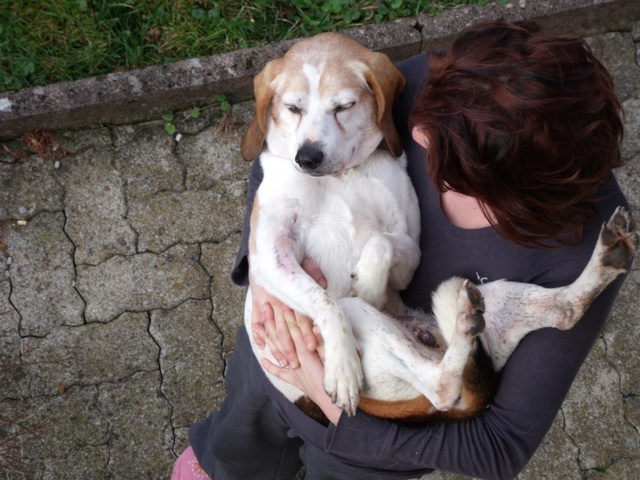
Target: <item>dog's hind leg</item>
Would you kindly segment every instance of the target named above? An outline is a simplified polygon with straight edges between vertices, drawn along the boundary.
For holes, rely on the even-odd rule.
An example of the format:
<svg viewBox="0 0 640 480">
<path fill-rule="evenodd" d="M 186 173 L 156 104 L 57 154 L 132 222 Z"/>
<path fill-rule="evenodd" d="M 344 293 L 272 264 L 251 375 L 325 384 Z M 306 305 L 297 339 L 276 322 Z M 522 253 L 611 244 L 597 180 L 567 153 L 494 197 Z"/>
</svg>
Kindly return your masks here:
<svg viewBox="0 0 640 480">
<path fill-rule="evenodd" d="M 617 276 L 626 271 L 638 248 L 639 239 L 633 218 L 620 206 L 602 229 L 590 260 L 580 276 L 569 286 L 549 289 L 535 285 L 502 281 L 490 282 L 479 287 L 486 300 L 486 316 L 489 327 L 485 333 L 485 346 L 494 360 L 495 368 L 499 370 L 524 336 L 531 331 L 546 327 L 556 328 L 564 330 L 572 328 L 582 317 L 592 302 Z"/>
<path fill-rule="evenodd" d="M 447 303 L 446 307 L 439 309 L 438 325 L 449 323 L 442 332 L 428 315 L 413 311 L 408 316 L 416 319 L 400 318 L 397 322 L 374 309 L 359 299 L 344 299 L 340 301 L 351 323 L 363 353 L 362 363 L 365 374 L 365 394 L 377 398 L 390 398 L 405 385 L 410 385 L 414 395 L 423 394 L 436 410 L 446 411 L 457 406 L 462 391 L 464 371 L 476 347 L 476 339 L 484 327 L 482 297 L 471 282 L 458 278 L 440 287 L 439 303 Z M 433 338 L 426 338 L 421 322 L 433 333 Z M 381 385 L 393 385 L 381 393 Z M 442 335 L 446 331 L 449 335 L 445 342 Z M 415 336 L 419 330 L 421 335 Z"/>
<path fill-rule="evenodd" d="M 439 286 L 433 297 L 433 308 L 440 332 L 447 343 L 446 351 L 436 371 L 424 379 L 418 371 L 418 381 L 431 384 L 436 387 L 433 395 L 427 396 L 426 392 L 421 391 L 431 402 L 437 410 L 445 411 L 455 407 L 461 396 L 465 369 L 475 349 L 478 335 L 482 333 L 485 327 L 483 298 L 476 286 L 470 281 L 455 277 Z"/>
<path fill-rule="evenodd" d="M 562 329 L 570 329 L 577 323 L 593 301 L 617 276 L 625 271 L 632 261 L 638 248 L 639 238 L 633 219 L 624 208 L 618 207 L 610 219 L 602 228 L 591 259 L 578 279 L 563 291 L 564 305 L 575 305 L 572 309 L 562 308 L 557 314 L 556 327 Z"/>
<path fill-rule="evenodd" d="M 389 275 L 389 283 L 392 289 L 400 291 L 406 289 L 413 277 L 413 275 L 420 261 L 421 253 L 419 246 L 413 238 L 405 234 L 398 233 L 394 234 L 385 234 L 389 238 L 393 247 L 393 259 Z"/>
</svg>

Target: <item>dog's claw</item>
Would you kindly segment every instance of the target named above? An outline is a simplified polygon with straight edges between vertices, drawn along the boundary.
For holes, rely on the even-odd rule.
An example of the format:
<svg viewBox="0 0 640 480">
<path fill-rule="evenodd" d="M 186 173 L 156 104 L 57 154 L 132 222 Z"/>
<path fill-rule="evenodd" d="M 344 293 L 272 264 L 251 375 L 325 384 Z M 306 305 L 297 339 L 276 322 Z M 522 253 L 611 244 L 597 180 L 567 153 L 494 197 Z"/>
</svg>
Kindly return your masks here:
<svg viewBox="0 0 640 480">
<path fill-rule="evenodd" d="M 364 384 L 364 378 L 360 362 L 360 357 L 355 352 L 355 358 L 350 360 L 343 358 L 343 362 L 330 362 L 328 356 L 326 357 L 325 370 L 324 387 L 325 391 L 335 405 L 342 409 L 349 415 L 354 415 L 358 404 L 359 404 Z"/>
<path fill-rule="evenodd" d="M 600 234 L 600 242 L 604 248 L 601 260 L 603 266 L 617 268 L 625 268 L 631 261 L 635 255 L 640 243 L 640 238 L 638 234 L 634 220 L 624 207 L 618 207 L 615 211 L 610 219 L 603 227 Z"/>
<path fill-rule="evenodd" d="M 485 310 L 484 301 L 482 295 L 476 286 L 471 281 L 465 280 L 463 286 L 465 290 L 460 292 L 459 303 L 459 310 L 462 315 L 463 323 L 460 327 L 465 331 L 463 332 L 474 337 L 478 335 L 484 331 L 485 327 L 484 310 Z"/>
</svg>

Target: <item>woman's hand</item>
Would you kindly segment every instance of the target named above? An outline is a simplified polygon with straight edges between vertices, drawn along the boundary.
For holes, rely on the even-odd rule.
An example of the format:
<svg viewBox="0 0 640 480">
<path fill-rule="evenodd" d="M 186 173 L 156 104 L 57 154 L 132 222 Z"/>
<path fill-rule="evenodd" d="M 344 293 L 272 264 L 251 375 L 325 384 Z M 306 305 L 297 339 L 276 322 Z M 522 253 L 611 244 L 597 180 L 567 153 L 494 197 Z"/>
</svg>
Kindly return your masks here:
<svg viewBox="0 0 640 480">
<path fill-rule="evenodd" d="M 309 351 L 315 351 L 318 346 L 318 340 L 313 330 L 312 320 L 301 315 L 296 316 L 292 309 L 276 298 L 267 293 L 263 288 L 250 281 L 252 297 L 252 332 L 254 340 L 260 349 L 264 348 L 269 336 L 271 352 L 280 366 L 288 366 L 292 368 L 298 368 L 299 364 L 295 346 L 289 330 L 294 324 L 300 330 L 306 346 Z M 301 265 L 305 272 L 315 280 L 322 288 L 326 288 L 327 282 L 319 267 L 312 260 L 304 259 Z M 273 325 L 268 334 L 264 324 L 269 320 Z"/>
<path fill-rule="evenodd" d="M 317 349 L 309 350 L 302 331 L 297 325 L 302 322 L 298 320 L 290 325 L 288 331 L 296 352 L 296 356 L 299 361 L 299 367 L 279 366 L 264 358 L 260 361 L 264 369 L 278 378 L 294 386 L 303 392 L 319 406 L 332 424 L 337 424 L 342 413 L 341 409 L 334 404 L 326 393 L 323 386 L 324 372 L 323 359 L 320 354 L 322 350 L 320 343 Z M 270 339 L 278 336 L 269 334 L 275 326 L 275 322 L 267 319 L 264 326 L 267 333 L 267 345 L 273 352 L 275 345 L 272 346 Z"/>
</svg>

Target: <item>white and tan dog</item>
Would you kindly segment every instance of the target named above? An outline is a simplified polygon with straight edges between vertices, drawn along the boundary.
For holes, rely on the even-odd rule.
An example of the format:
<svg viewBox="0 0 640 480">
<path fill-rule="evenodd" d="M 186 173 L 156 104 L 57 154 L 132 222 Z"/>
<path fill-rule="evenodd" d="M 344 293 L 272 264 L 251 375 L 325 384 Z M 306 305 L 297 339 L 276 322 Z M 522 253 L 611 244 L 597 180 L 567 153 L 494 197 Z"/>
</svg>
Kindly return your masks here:
<svg viewBox="0 0 640 480">
<path fill-rule="evenodd" d="M 256 113 L 242 141 L 242 156 L 249 161 L 259 157 L 265 175 L 253 201 L 249 260 L 251 280 L 295 310 L 311 317 L 325 340 L 325 389 L 339 407 L 353 415 L 357 406 L 370 413 L 390 418 L 421 419 L 437 411 L 456 411 L 455 418 L 476 413 L 488 402 L 492 393 L 491 379 L 526 332 L 545 326 L 572 328 L 592 301 L 621 271 L 636 251 L 637 239 L 626 213 L 620 209 L 606 228 L 585 273 L 571 286 L 554 290 L 502 281 L 476 287 L 469 282 L 456 278 L 444 283 L 434 294 L 434 320 L 428 315 L 405 310 L 398 293 L 407 286 L 419 261 L 419 214 L 416 196 L 405 168 L 406 162 L 391 114 L 392 103 L 404 87 L 404 78 L 385 55 L 370 51 L 351 38 L 335 33 L 327 33 L 297 42 L 282 58 L 270 61 L 254 82 Z M 299 265 L 307 257 L 319 265 L 328 283 L 327 290 L 320 287 Z M 271 381 L 293 402 L 303 396 L 301 392 L 267 373 Z M 245 306 L 245 322 L 251 336 L 251 300 L 250 291 Z M 273 360 L 268 349 L 260 350 L 251 339 L 256 356 Z M 487 351 L 492 359 L 483 365 L 479 350 Z M 529 318 L 525 325 L 508 322 Z M 539 315 L 541 308 L 552 315 Z"/>
<path fill-rule="evenodd" d="M 256 194 L 251 224 L 249 264 L 251 279 L 288 305 L 313 319 L 323 336 L 325 347 L 325 389 L 341 408 L 353 414 L 359 401 L 363 385 L 362 367 L 350 323 L 337 300 L 358 295 L 379 309 L 385 308 L 393 314 L 400 303 L 397 291 L 407 286 L 419 261 L 419 215 L 416 197 L 405 169 L 406 160 L 392 118 L 391 105 L 404 87 L 404 78 L 385 55 L 372 52 L 348 37 L 330 33 L 296 43 L 283 58 L 271 61 L 255 79 L 256 115 L 243 140 L 241 153 L 246 160 L 260 155 L 264 178 Z M 307 256 L 320 266 L 329 283 L 325 291 L 302 270 L 300 263 Z M 284 391 L 293 388 L 271 378 Z"/>
</svg>

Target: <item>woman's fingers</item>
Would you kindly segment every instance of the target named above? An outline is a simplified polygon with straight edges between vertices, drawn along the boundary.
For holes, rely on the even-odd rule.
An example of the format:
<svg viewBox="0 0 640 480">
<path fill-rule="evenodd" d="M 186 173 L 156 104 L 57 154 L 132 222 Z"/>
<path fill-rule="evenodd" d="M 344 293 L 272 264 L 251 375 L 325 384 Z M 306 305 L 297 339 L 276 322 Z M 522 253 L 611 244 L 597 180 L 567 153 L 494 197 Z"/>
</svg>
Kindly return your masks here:
<svg viewBox="0 0 640 480">
<path fill-rule="evenodd" d="M 251 314 L 251 321 L 252 333 L 254 340 L 259 348 L 263 349 L 265 345 L 265 337 L 266 333 L 264 328 L 265 316 L 263 310 L 260 305 L 256 300 L 254 295 L 252 302 L 253 302 Z"/>
<path fill-rule="evenodd" d="M 297 368 L 299 365 L 298 357 L 295 344 L 291 334 L 290 328 L 295 327 L 295 312 L 285 305 L 281 304 L 280 314 L 275 316 L 275 337 L 274 342 L 279 346 L 281 354 L 285 357 L 287 365 L 293 368 Z"/>
<path fill-rule="evenodd" d="M 295 316 L 292 310 L 274 297 L 268 294 L 262 287 L 252 284 L 251 288 L 253 305 L 251 322 L 252 336 L 257 346 L 261 349 L 268 345 L 278 363 L 295 367 L 299 364 L 293 343 L 289 333 L 287 324 L 291 322 L 295 323 Z"/>
<path fill-rule="evenodd" d="M 295 317 L 296 325 L 300 330 L 301 338 L 303 339 L 306 346 L 307 350 L 311 351 L 315 351 L 318 346 L 318 340 L 314 331 L 314 324 L 310 318 L 300 314 L 296 313 Z"/>
<path fill-rule="evenodd" d="M 290 384 L 294 383 L 295 379 L 292 375 L 292 369 L 283 366 L 277 365 L 272 362 L 266 358 L 263 357 L 260 362 L 264 369 L 269 373 L 280 379 Z"/>
<path fill-rule="evenodd" d="M 250 287 L 252 298 L 251 326 L 253 338 L 257 346 L 262 350 L 266 344 L 266 332 L 264 327 L 265 319 L 269 315 L 273 318 L 274 313 L 269 300 L 268 295 L 264 289 L 250 281 Z"/>
<path fill-rule="evenodd" d="M 261 349 L 265 348 L 266 340 L 266 331 L 264 327 L 265 319 L 269 314 L 273 318 L 273 310 L 269 303 L 262 306 L 254 302 L 251 315 L 251 325 L 253 338 L 257 346 Z"/>
<path fill-rule="evenodd" d="M 288 339 L 291 340 L 296 356 L 296 361 L 298 364 L 294 366 L 290 364 L 281 364 L 277 365 L 267 359 L 263 358 L 260 362 L 267 371 L 278 378 L 299 388 L 306 392 L 308 388 L 306 382 L 301 380 L 306 378 L 305 373 L 298 371 L 299 366 L 297 352 L 300 352 L 300 357 L 307 360 L 316 354 L 307 350 L 305 340 L 301 330 L 293 324 L 290 329 L 287 329 Z M 272 349 L 276 347 L 272 340 L 278 337 L 269 334 L 267 344 Z M 265 326 L 268 331 L 275 327 L 271 321 L 267 321 Z"/>
<path fill-rule="evenodd" d="M 265 318 L 264 328 L 265 330 L 265 335 L 264 340 L 272 355 L 280 366 L 286 366 L 290 363 L 284 354 L 276 334 L 276 323 L 273 316 L 269 316 Z"/>
<path fill-rule="evenodd" d="M 317 283 L 323 288 L 326 289 L 327 287 L 327 282 L 319 266 L 312 260 L 306 257 L 303 260 L 301 264 L 302 269 Z"/>
</svg>

